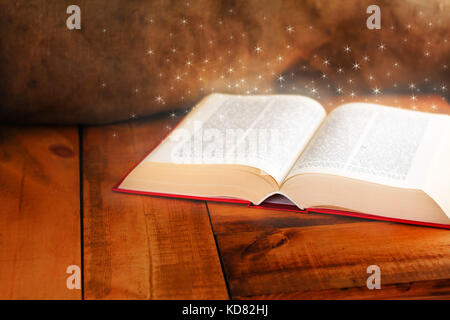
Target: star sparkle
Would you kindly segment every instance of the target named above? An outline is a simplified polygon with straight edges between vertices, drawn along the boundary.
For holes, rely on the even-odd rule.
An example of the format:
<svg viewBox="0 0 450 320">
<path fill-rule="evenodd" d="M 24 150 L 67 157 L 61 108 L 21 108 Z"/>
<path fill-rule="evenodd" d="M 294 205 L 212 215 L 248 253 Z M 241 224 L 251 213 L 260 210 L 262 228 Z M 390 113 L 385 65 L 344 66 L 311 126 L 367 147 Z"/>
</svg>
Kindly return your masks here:
<svg viewBox="0 0 450 320">
<path fill-rule="evenodd" d="M 380 88 L 376 87 L 372 90 L 373 94 L 377 95 L 382 93 L 381 92 Z"/>
<path fill-rule="evenodd" d="M 395 60 L 389 61 L 391 41 L 381 35 L 366 49 L 366 53 L 357 51 L 359 45 L 349 41 L 336 47 L 343 58 L 334 58 L 336 52 L 325 52 L 321 49 L 311 53 L 310 58 L 301 64 L 293 67 L 287 72 L 279 74 L 282 66 L 291 62 L 290 58 L 300 49 L 294 36 L 300 29 L 296 24 L 281 24 L 281 30 L 289 35 L 288 40 L 278 44 L 278 50 L 268 49 L 269 44 L 262 39 L 258 42 L 251 42 L 250 30 L 237 31 L 229 27 L 227 17 L 212 22 L 195 20 L 188 16 L 176 18 L 177 27 L 166 31 L 167 42 L 160 45 L 149 39 L 141 55 L 148 56 L 148 62 L 162 64 L 168 68 L 150 75 L 158 85 L 164 85 L 170 93 L 170 104 L 174 103 L 172 95 L 177 95 L 179 102 L 186 103 L 196 99 L 199 92 L 203 94 L 226 91 L 241 94 L 296 93 L 320 99 L 339 94 L 342 101 L 358 98 L 357 88 L 361 81 L 370 83 L 371 101 L 391 92 L 407 91 L 410 101 L 415 105 L 419 96 L 425 92 L 449 97 L 448 84 L 434 73 L 422 74 L 420 79 L 412 76 L 409 83 L 401 83 L 398 76 L 408 68 Z M 443 46 L 448 46 L 448 39 L 442 39 L 437 43 L 431 38 L 416 49 L 413 45 L 411 30 L 421 28 L 435 33 L 434 22 L 423 21 L 404 26 L 386 27 L 391 37 L 393 32 L 405 32 L 396 45 L 400 46 L 402 50 L 416 50 L 420 65 L 434 67 L 435 59 Z M 180 41 L 184 35 L 189 37 L 192 32 L 196 32 L 195 37 L 204 44 L 202 51 L 186 49 Z M 125 89 L 137 96 L 144 96 L 147 89 L 143 83 L 135 82 Z M 104 81 L 100 80 L 99 89 L 104 95 L 110 92 L 107 88 L 116 88 L 114 80 L 103 75 Z M 167 104 L 165 90 L 154 97 L 153 104 Z M 214 40 L 208 36 L 208 28 L 218 28 L 224 31 L 219 33 L 220 37 Z M 144 18 L 150 29 L 152 24 L 159 25 L 158 16 Z M 438 73 L 448 72 L 448 63 L 440 63 L 437 68 Z M 238 53 L 239 44 L 246 46 L 250 57 Z M 271 17 L 260 17 L 260 23 L 273 23 Z M 300 31 L 310 31 L 311 36 L 315 31 L 313 26 L 307 26 Z M 242 71 L 255 69 L 256 65 L 258 72 L 248 75 Z M 368 72 L 374 69 L 382 62 L 383 70 Z M 226 9 L 225 14 L 236 15 L 236 11 Z M 104 33 L 109 32 L 106 26 L 99 30 Z M 184 112 L 174 115 L 170 114 L 171 119 L 180 116 Z M 130 113 L 129 118 L 135 118 L 137 113 Z M 222 50 L 218 51 L 214 46 L 220 46 Z M 272 80 L 272 88 L 268 83 Z M 368 93 L 361 90 L 362 95 Z"/>
<path fill-rule="evenodd" d="M 290 25 L 286 27 L 286 31 L 290 34 L 294 32 L 294 27 L 293 27 Z"/>
<path fill-rule="evenodd" d="M 382 43 L 380 43 L 378 47 L 379 50 L 382 51 L 386 50 L 386 45 Z"/>
</svg>

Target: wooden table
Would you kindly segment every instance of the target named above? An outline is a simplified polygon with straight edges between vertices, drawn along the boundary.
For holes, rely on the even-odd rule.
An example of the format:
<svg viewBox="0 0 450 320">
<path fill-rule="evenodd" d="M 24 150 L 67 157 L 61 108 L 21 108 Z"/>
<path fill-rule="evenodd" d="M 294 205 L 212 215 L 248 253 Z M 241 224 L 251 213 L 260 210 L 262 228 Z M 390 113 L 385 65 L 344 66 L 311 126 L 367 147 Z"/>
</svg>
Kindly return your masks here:
<svg viewBox="0 0 450 320">
<path fill-rule="evenodd" d="M 292 299 L 450 298 L 450 231 L 320 214 L 302 214 L 270 210 L 257 210 L 240 205 L 113 193 L 110 189 L 164 137 L 177 121 L 166 115 L 153 118 L 105 126 L 75 127 L 35 127 L 1 126 L 0 134 L 0 299 L 249 299 Z M 450 112 L 448 105 L 438 97 L 420 97 L 417 103 L 419 110 L 430 110 L 434 112 Z M 82 271 L 82 289 L 69 290 L 66 286 L 68 265 L 79 265 Z M 366 268 L 373 263 L 381 267 L 381 290 L 368 290 Z M 406 98 L 387 98 L 389 104 L 409 106 L 411 102 Z"/>
</svg>

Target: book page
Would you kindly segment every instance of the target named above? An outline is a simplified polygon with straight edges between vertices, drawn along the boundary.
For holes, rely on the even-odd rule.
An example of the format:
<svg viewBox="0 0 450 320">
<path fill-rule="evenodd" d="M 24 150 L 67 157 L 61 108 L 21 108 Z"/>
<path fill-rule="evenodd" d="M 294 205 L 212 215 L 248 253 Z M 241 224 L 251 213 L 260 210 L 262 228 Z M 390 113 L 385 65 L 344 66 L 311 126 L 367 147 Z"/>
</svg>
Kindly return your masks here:
<svg viewBox="0 0 450 320">
<path fill-rule="evenodd" d="M 448 116 L 406 110 L 372 104 L 355 103 L 342 106 L 331 112 L 308 146 L 293 167 L 288 177 L 292 177 L 297 174 L 313 172 L 334 174 L 397 187 L 414 188 L 422 187 L 437 151 L 440 147 L 442 139 L 449 139 L 442 134 L 450 124 Z"/>
<path fill-rule="evenodd" d="M 215 94 L 209 96 L 196 107 L 179 126 L 167 137 L 165 141 L 148 156 L 144 161 L 166 162 L 186 164 L 236 164 L 252 166 L 261 170 L 261 174 L 269 174 L 280 184 L 327 114 L 320 104 L 313 100 L 305 97 L 284 95 L 264 96 L 244 96 Z"/>
</svg>

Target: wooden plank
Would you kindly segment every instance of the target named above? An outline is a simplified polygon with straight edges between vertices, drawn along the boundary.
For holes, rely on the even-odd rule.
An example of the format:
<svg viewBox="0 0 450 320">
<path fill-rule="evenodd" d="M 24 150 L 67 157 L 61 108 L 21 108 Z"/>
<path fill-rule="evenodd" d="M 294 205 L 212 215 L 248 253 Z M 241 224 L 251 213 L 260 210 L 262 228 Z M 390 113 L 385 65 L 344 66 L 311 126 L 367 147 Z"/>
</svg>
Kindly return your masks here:
<svg viewBox="0 0 450 320">
<path fill-rule="evenodd" d="M 345 217 L 328 217 L 322 214 L 312 214 L 290 213 L 271 210 L 259 210 L 237 205 L 207 202 L 209 208 L 232 298 L 250 297 L 307 298 L 310 291 L 313 298 L 320 298 L 321 293 L 330 298 L 342 298 L 347 288 L 364 288 L 353 291 L 353 296 L 379 298 L 378 290 L 367 290 L 366 285 L 367 275 L 366 270 L 369 265 L 378 265 L 381 270 L 382 287 L 389 285 L 391 297 L 401 296 L 401 283 L 450 278 L 450 240 L 447 230 L 371 221 Z M 424 296 L 434 294 L 432 290 L 428 292 L 415 292 Z M 389 296 L 387 290 L 380 294 L 385 298 Z M 241 217 L 250 217 L 253 212 L 255 219 Z M 397 284 L 399 289 L 395 290 Z"/>
<path fill-rule="evenodd" d="M 208 202 L 209 210 L 232 298 L 247 299 L 288 299 L 297 298 L 302 299 L 387 298 L 450 298 L 450 239 L 446 230 L 412 226 L 319 214 L 303 214 L 270 210 L 258 210 L 238 205 Z M 450 108 L 442 97 L 420 97 L 413 103 L 409 97 L 369 97 L 366 101 L 402 107 L 411 108 L 414 104 L 416 110 L 450 114 Z M 366 268 L 373 263 L 381 268 L 382 290 L 369 290 L 366 286 L 367 277 Z M 337 98 L 325 104 L 328 110 L 348 101 Z"/>
<path fill-rule="evenodd" d="M 66 270 L 69 265 L 81 265 L 79 182 L 78 131 L 77 127 L 23 127 L 1 126 L 0 131 L 0 286 L 0 299 L 81 299 L 81 290 L 69 290 L 66 285 L 67 276 Z"/>
<path fill-rule="evenodd" d="M 227 299 L 228 295 L 206 207 L 205 202 L 123 194 L 112 192 L 111 188 L 155 146 L 168 132 L 166 126 L 169 121 L 167 116 L 150 121 L 140 121 L 100 127 L 86 127 L 83 135 L 84 217 L 85 299 Z"/>
<path fill-rule="evenodd" d="M 264 295 L 260 296 L 242 297 L 235 297 L 235 299 L 249 300 L 247 299 L 271 300 L 275 299 L 280 300 L 293 300 L 297 299 L 304 300 L 319 300 L 317 299 L 328 300 L 375 299 L 416 300 L 450 300 L 450 279 L 444 279 L 442 280 L 435 280 L 412 282 L 407 282 L 398 284 L 386 285 L 382 285 L 382 290 L 368 290 L 367 287 L 359 287 L 331 289 L 315 291 L 297 292 Z"/>
</svg>

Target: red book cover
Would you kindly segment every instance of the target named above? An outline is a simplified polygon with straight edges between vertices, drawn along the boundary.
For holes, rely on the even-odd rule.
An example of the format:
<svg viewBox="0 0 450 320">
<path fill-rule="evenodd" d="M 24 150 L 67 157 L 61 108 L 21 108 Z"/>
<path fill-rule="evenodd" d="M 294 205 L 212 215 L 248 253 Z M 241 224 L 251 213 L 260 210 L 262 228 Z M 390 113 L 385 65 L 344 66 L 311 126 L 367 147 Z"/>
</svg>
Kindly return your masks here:
<svg viewBox="0 0 450 320">
<path fill-rule="evenodd" d="M 206 197 L 183 195 L 169 194 L 150 192 L 130 190 L 119 188 L 120 182 L 117 186 L 113 187 L 113 191 L 133 194 L 153 196 L 159 196 L 171 198 L 176 198 L 209 201 L 231 203 L 247 205 L 249 208 L 260 209 L 266 209 L 287 211 L 306 214 L 312 213 L 327 214 L 342 216 L 354 217 L 375 220 L 408 224 L 432 227 L 450 229 L 450 225 L 438 224 L 409 220 L 397 219 L 374 215 L 363 213 L 354 212 L 339 210 L 319 208 L 307 208 L 303 210 L 299 208 L 293 203 L 288 203 L 288 200 L 281 196 L 279 197 L 285 199 L 281 201 L 278 198 L 274 199 L 268 199 L 259 205 L 255 205 L 248 201 L 239 199 Z"/>
</svg>

